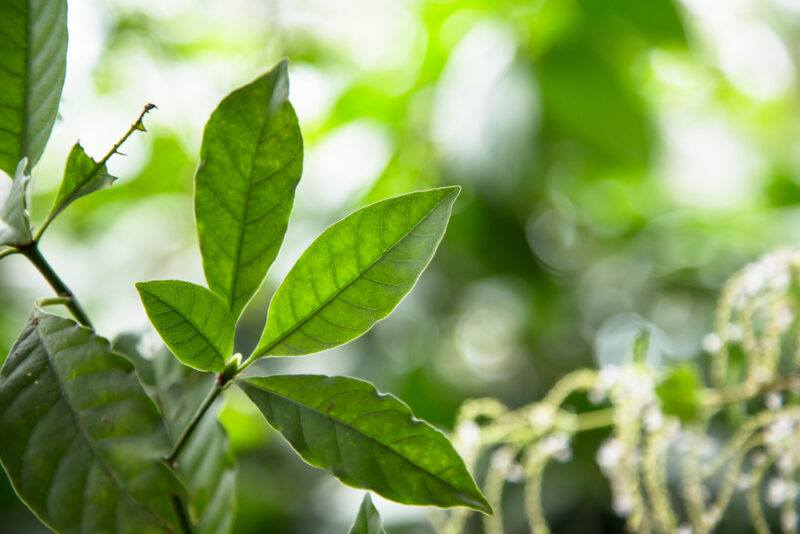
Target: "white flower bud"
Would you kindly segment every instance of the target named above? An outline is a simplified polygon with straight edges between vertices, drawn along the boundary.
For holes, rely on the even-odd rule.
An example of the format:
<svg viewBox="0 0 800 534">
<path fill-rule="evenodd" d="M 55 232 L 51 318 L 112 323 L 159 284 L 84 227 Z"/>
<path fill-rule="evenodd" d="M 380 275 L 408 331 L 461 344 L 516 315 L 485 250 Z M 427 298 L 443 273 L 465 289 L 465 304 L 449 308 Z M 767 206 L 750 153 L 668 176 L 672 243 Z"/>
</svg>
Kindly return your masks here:
<svg viewBox="0 0 800 534">
<path fill-rule="evenodd" d="M 709 333 L 704 336 L 702 340 L 702 349 L 706 352 L 712 354 L 717 352 L 722 349 L 723 345 L 723 341 L 719 335 L 715 333 Z"/>
<path fill-rule="evenodd" d="M 782 407 L 783 403 L 782 397 L 779 393 L 775 392 L 771 392 L 765 396 L 765 404 L 768 409 L 772 411 L 777 411 Z"/>
<path fill-rule="evenodd" d="M 604 473 L 608 474 L 614 470 L 622 458 L 625 452 L 624 444 L 619 440 L 615 438 L 610 438 L 605 440 L 598 451 L 596 459 L 599 466 Z"/>
</svg>

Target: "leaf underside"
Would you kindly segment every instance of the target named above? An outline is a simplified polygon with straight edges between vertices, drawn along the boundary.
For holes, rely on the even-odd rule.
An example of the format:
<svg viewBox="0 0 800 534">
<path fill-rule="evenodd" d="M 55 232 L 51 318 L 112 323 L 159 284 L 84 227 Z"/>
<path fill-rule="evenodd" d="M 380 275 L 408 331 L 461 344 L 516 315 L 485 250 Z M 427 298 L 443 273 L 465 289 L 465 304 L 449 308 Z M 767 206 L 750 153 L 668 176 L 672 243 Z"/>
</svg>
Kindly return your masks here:
<svg viewBox="0 0 800 534">
<path fill-rule="evenodd" d="M 379 394 L 371 384 L 354 378 L 313 375 L 294 375 L 244 379 L 237 382 L 273 427 L 279 430 L 306 462 L 329 471 L 347 485 L 367 489 L 400 503 L 444 507 L 465 506 L 489 513 L 491 509 L 469 474 L 463 462 L 444 435 L 427 424 L 414 418 L 409 408 L 393 396 Z"/>
<path fill-rule="evenodd" d="M 221 295 L 236 319 L 261 285 L 282 243 L 293 204 L 295 189 L 302 173 L 303 147 L 301 133 L 294 110 L 288 100 L 288 83 L 285 60 L 263 76 L 227 96 L 213 113 L 205 128 L 201 150 L 201 162 L 196 173 L 195 212 L 204 269 L 209 288 Z"/>
<path fill-rule="evenodd" d="M 178 470 L 190 495 L 189 501 L 195 534 L 224 534 L 232 531 L 236 510 L 236 475 L 234 462 L 226 432 L 216 417 L 217 406 L 213 406 L 205 415 L 182 451 L 178 461 Z M 187 425 L 192 415 L 212 386 L 214 376 L 192 370 L 180 364 L 163 345 L 145 356 L 141 352 L 141 336 L 133 334 L 124 334 L 114 339 L 114 347 L 131 359 L 147 392 L 159 408 L 167 423 L 172 442 Z"/>
<path fill-rule="evenodd" d="M 366 493 L 360 506 L 358 514 L 354 523 L 349 534 L 386 534 L 382 522 L 380 515 L 373 503 L 369 493 Z"/>
<path fill-rule="evenodd" d="M 66 70 L 67 28 L 67 0 L 4 0 L 0 5 L 0 87 L 4 88 L 0 96 L 0 168 L 11 176 L 19 160 L 28 157 L 29 170 L 36 164 L 44 149 L 56 118 Z"/>
<path fill-rule="evenodd" d="M 431 259 L 445 231 L 452 206 L 460 190 L 455 186 L 407 194 L 381 201 L 356 211 L 325 230 L 302 255 L 282 283 L 271 302 L 266 326 L 255 352 L 255 356 L 274 355 L 302 355 L 321 351 L 340 345 L 358 337 L 391 312 L 411 289 Z"/>
<path fill-rule="evenodd" d="M 174 355 L 187 366 L 204 371 L 221 371 L 233 350 L 235 323 L 227 308 L 218 295 L 205 288 L 188 282 L 173 280 L 140 282 L 136 285 L 150 320 Z"/>
<path fill-rule="evenodd" d="M 25 172 L 26 160 L 22 159 L 18 165 L 10 189 L 9 193 L 0 209 L 0 246 L 15 246 L 29 243 L 32 238 L 26 202 L 27 190 L 30 185 L 30 177 Z"/>
<path fill-rule="evenodd" d="M 164 424 L 154 405 L 143 390 L 129 361 L 111 350 L 107 341 L 71 320 L 36 311 L 13 348 L 0 373 L 0 460 L 19 496 L 44 523 L 54 530 L 67 533 L 91 532 L 151 533 L 176 531 L 169 495 L 182 495 L 184 489 L 161 461 L 168 444 Z"/>
</svg>

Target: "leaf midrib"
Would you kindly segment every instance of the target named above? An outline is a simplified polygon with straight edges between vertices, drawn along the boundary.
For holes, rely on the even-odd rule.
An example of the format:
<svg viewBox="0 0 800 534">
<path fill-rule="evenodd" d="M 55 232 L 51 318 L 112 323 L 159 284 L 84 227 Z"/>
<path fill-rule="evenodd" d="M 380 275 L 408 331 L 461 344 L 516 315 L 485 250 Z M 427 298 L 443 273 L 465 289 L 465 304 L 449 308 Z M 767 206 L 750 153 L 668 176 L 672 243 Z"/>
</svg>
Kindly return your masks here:
<svg viewBox="0 0 800 534">
<path fill-rule="evenodd" d="M 299 321 L 291 328 L 282 334 L 267 346 L 261 350 L 254 353 L 251 358 L 257 358 L 266 355 L 273 349 L 305 324 L 366 272 L 381 260 L 402 242 L 446 200 L 452 196 L 457 190 L 453 190 L 452 192 L 445 196 L 415 224 L 380 255 L 344 284 L 322 302 L 314 310 Z M 335 224 L 324 231 L 326 232 L 338 223 L 333 223 Z M 422 274 L 421 271 L 418 276 Z"/>
<path fill-rule="evenodd" d="M 345 421 L 328 413 L 279 393 L 271 389 L 267 390 L 263 389 L 259 386 L 255 386 L 245 381 L 250 386 L 285 400 L 298 407 L 311 411 L 324 417 L 329 418 L 339 424 L 368 438 L 371 443 L 375 443 L 388 450 L 416 468 L 435 479 L 440 481 L 457 492 L 459 494 L 479 504 L 478 500 L 468 496 L 465 491 L 455 486 L 450 482 L 436 475 L 427 469 L 415 463 L 409 458 L 394 449 L 390 446 L 369 435 Z M 357 389 L 373 396 L 375 393 L 362 389 Z M 441 434 L 439 431 L 429 426 L 432 431 Z M 450 469 L 453 465 L 449 465 L 446 469 Z M 410 411 L 407 415 L 413 417 Z M 392 399 L 397 400 L 395 397 L 389 396 Z"/>
<path fill-rule="evenodd" d="M 48 366 L 56 379 L 59 392 L 69 410 L 70 416 L 87 445 L 96 460 L 108 474 L 120 490 L 127 494 L 131 500 L 159 523 L 171 532 L 172 528 L 168 523 L 143 504 L 134 496 L 129 487 L 120 480 L 114 471 L 100 454 L 95 447 L 92 440 L 81 423 L 78 413 L 66 391 L 65 386 L 55 364 L 53 355 L 46 339 L 46 334 L 40 328 L 41 321 L 46 319 L 37 319 L 34 328 L 42 344 L 45 354 L 47 358 Z M 78 326 L 79 330 L 85 327 Z M 81 515 L 81 523 L 84 521 Z"/>
<path fill-rule="evenodd" d="M 247 177 L 243 198 L 244 202 L 237 235 L 236 246 L 234 253 L 233 264 L 230 286 L 228 297 L 228 306 L 232 313 L 234 308 L 236 291 L 235 291 L 240 263 L 240 259 L 241 249 L 245 228 L 247 224 L 247 216 L 250 192 L 252 187 L 259 148 L 262 142 L 267 124 L 274 115 L 274 109 L 268 104 L 268 108 L 258 134 L 253 152 L 253 157 L 249 174 Z M 271 103 L 275 88 L 273 84 L 270 94 L 269 100 Z M 223 134 L 222 129 L 220 125 L 220 134 Z"/>
</svg>

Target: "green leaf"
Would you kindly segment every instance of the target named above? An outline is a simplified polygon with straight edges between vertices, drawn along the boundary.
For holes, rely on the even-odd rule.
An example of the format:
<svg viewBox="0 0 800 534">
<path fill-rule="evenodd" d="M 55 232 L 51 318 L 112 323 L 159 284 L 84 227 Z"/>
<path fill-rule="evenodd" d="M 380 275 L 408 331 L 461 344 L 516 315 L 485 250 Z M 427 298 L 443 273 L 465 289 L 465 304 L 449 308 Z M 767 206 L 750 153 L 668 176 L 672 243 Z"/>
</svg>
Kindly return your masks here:
<svg viewBox="0 0 800 534">
<path fill-rule="evenodd" d="M 25 172 L 26 160 L 24 159 L 18 163 L 8 195 L 0 209 L 0 246 L 15 246 L 30 243 L 32 237 L 27 206 L 27 192 L 30 182 L 30 176 Z"/>
<path fill-rule="evenodd" d="M 259 288 L 283 241 L 294 199 L 294 193 L 302 171 L 303 148 L 301 133 L 294 110 L 288 100 L 287 64 L 284 60 L 263 76 L 227 96 L 213 113 L 205 128 L 201 150 L 201 161 L 196 174 L 195 197 L 195 212 L 205 275 L 210 288 L 222 296 L 234 317 L 238 318 L 242 310 Z"/>
<path fill-rule="evenodd" d="M 168 443 L 165 427 L 159 413 L 138 382 L 133 366 L 128 360 L 112 351 L 107 341 L 72 321 L 36 310 L 15 344 L 0 373 L 0 459 L 18 495 L 45 524 L 57 532 L 110 532 L 143 533 L 172 532 L 177 531 L 171 505 L 171 495 L 183 495 L 184 489 L 161 460 L 167 451 Z"/>
<path fill-rule="evenodd" d="M 48 218 L 52 219 L 74 201 L 79 198 L 101 189 L 110 187 L 117 178 L 109 174 L 105 164 L 100 165 L 86 153 L 80 143 L 76 143 L 70 153 L 66 165 L 63 179 Z"/>
<path fill-rule="evenodd" d="M 0 3 L 0 85 L 3 89 L 0 99 L 0 169 L 11 175 L 21 159 L 28 158 L 28 171 L 38 162 L 48 140 L 56 117 L 65 75 L 67 40 L 67 0 L 7 0 Z"/>
<path fill-rule="evenodd" d="M 269 424 L 281 432 L 305 461 L 314 466 L 326 469 L 347 485 L 367 489 L 401 503 L 444 507 L 465 506 L 491 514 L 491 508 L 469 474 L 462 460 L 444 435 L 427 424 L 415 418 L 409 408 L 393 396 L 379 394 L 370 383 L 353 378 L 312 375 L 294 375 L 242 379 L 236 382 L 263 413 Z"/>
<path fill-rule="evenodd" d="M 340 345 L 358 337 L 391 312 L 410 290 L 431 259 L 445 231 L 452 206 L 459 192 L 460 187 L 446 187 L 407 194 L 381 201 L 356 211 L 325 230 L 301 256 L 275 294 L 270 305 L 266 326 L 253 357 L 268 355 L 301 355 L 320 351 Z"/>
<path fill-rule="evenodd" d="M 660 397 L 663 413 L 677 417 L 684 422 L 691 422 L 699 419 L 701 412 L 701 401 L 700 397 L 701 381 L 694 366 L 687 364 L 672 368 L 669 373 L 656 387 L 656 395 Z"/>
<path fill-rule="evenodd" d="M 356 519 L 350 531 L 350 534 L 386 534 L 382 522 L 380 515 L 373 503 L 369 493 L 366 493 L 363 499 Z"/>
<path fill-rule="evenodd" d="M 213 406 L 203 418 L 179 456 L 178 471 L 190 495 L 190 514 L 193 519 L 195 534 L 222 534 L 232 531 L 236 510 L 236 476 L 235 465 L 226 432 L 216 418 L 218 406 Z M 114 349 L 126 355 L 134 364 L 147 393 L 158 406 L 166 421 L 172 442 L 181 433 L 213 384 L 214 377 L 188 368 L 180 364 L 160 342 L 153 345 L 148 338 L 133 334 L 122 334 L 113 341 Z"/>
<path fill-rule="evenodd" d="M 222 298 L 203 287 L 187 282 L 175 280 L 140 282 L 136 284 L 149 318 L 164 341 L 178 359 L 187 366 L 203 371 L 221 371 L 225 366 L 226 360 L 233 354 L 235 323 Z"/>
</svg>

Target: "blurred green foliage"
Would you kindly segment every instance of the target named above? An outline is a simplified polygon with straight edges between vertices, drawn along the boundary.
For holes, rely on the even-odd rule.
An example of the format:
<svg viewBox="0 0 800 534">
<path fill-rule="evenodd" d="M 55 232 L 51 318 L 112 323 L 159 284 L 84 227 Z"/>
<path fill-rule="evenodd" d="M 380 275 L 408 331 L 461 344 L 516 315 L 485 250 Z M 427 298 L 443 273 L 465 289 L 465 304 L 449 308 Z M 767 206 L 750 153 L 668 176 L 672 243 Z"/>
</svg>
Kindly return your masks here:
<svg viewBox="0 0 800 534">
<path fill-rule="evenodd" d="M 102 334 L 139 328 L 147 324 L 132 287 L 133 280 L 170 277 L 193 263 L 200 278 L 190 199 L 202 125 L 222 93 L 265 70 L 282 55 L 290 58 L 291 97 L 298 110 L 308 151 L 286 249 L 250 310 L 262 310 L 281 276 L 320 228 L 315 221 L 334 221 L 349 209 L 385 196 L 438 185 L 461 184 L 464 189 L 438 257 L 398 313 L 365 337 L 310 364 L 302 360 L 264 362 L 262 369 L 356 374 L 405 400 L 421 418 L 448 429 L 457 406 L 466 398 L 491 395 L 514 407 L 541 397 L 554 381 L 576 367 L 610 365 L 630 356 L 629 346 L 643 328 L 651 332 L 647 363 L 659 365 L 702 356 L 701 339 L 710 328 L 716 292 L 723 280 L 744 262 L 777 245 L 796 245 L 800 196 L 796 139 L 800 130 L 795 41 L 800 31 L 800 12 L 787 1 L 772 0 L 706 4 L 693 0 L 477 0 L 242 2 L 193 2 L 82 2 L 70 12 L 71 42 L 63 112 L 37 175 L 34 220 L 50 205 L 68 148 L 79 137 L 93 157 L 103 153 L 147 100 L 160 106 L 147 120 L 149 133 L 138 136 L 108 167 L 120 179 L 111 190 L 83 199 L 55 225 L 43 246 L 93 314 L 109 318 L 99 324 Z M 353 516 L 361 494 L 344 491 L 297 460 L 242 399 L 232 394 L 222 414 L 240 459 L 238 532 L 342 532 Z M 547 475 L 545 503 L 555 532 L 622 531 L 610 508 L 608 491 L 593 462 L 594 446 L 575 444 L 576 462 Z M 0 337 L 7 348 L 20 330 L 33 299 L 47 290 L 21 260 L 10 259 L 0 267 Z M 0 489 L 0 532 L 34 532 L 36 528 L 4 482 Z M 425 532 L 424 513 L 378 504 L 389 532 Z M 264 316 L 246 310 L 237 344 L 243 352 L 254 347 Z M 512 491 L 506 517 L 513 533 L 520 496 Z"/>
</svg>

